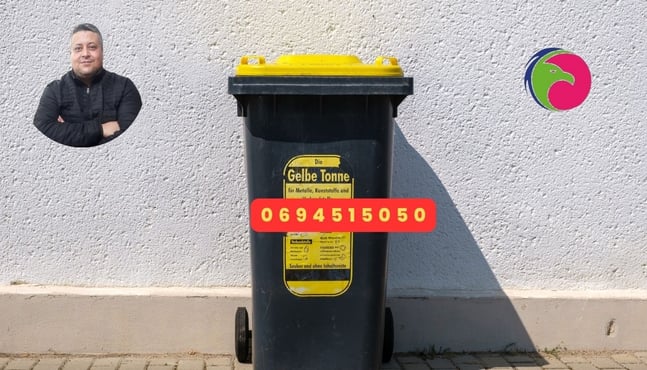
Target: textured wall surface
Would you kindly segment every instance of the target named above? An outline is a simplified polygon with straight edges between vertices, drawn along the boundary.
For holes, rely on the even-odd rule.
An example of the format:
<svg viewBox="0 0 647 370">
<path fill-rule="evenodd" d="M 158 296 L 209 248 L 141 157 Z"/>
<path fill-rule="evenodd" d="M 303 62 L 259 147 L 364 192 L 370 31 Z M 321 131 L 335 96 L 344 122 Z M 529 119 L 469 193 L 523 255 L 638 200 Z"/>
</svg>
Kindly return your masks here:
<svg viewBox="0 0 647 370">
<path fill-rule="evenodd" d="M 111 0 L 70 1 L 0 0 L 0 128 L 0 286 L 14 282 L 90 286 L 244 286 L 250 284 L 247 224 L 247 201 L 241 120 L 237 117 L 235 100 L 226 93 L 227 80 L 242 54 L 263 54 L 273 61 L 279 54 L 306 53 L 357 54 L 367 63 L 382 54 L 398 56 L 406 75 L 415 77 L 415 93 L 400 105 L 395 136 L 393 196 L 432 197 L 438 202 L 438 227 L 432 234 L 400 234 L 391 236 L 388 283 L 391 291 L 534 289 L 647 289 L 647 84 L 643 83 L 647 68 L 647 2 L 641 0 L 580 2 L 570 1 L 322 1 L 142 1 L 125 4 Z M 68 42 L 70 29 L 79 22 L 94 22 L 105 35 L 105 68 L 133 79 L 145 104 L 133 126 L 116 141 L 96 148 L 74 149 L 50 141 L 31 124 L 43 87 L 69 70 Z M 579 54 L 591 68 L 593 84 L 589 97 L 580 107 L 566 112 L 550 112 L 539 107 L 524 90 L 523 77 L 526 61 L 541 48 L 558 46 Z"/>
</svg>

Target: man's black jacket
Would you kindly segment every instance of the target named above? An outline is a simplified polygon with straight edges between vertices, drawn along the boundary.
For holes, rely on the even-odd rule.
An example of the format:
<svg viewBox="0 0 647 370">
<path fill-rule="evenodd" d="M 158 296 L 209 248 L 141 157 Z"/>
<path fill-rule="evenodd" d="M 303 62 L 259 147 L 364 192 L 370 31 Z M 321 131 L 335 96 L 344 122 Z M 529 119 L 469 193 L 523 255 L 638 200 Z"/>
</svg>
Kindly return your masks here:
<svg viewBox="0 0 647 370">
<path fill-rule="evenodd" d="M 142 104 L 140 95 L 131 79 L 103 70 L 94 78 L 90 88 L 77 78 L 72 71 L 68 72 L 59 80 L 51 82 L 45 89 L 34 119 L 35 126 L 43 133 L 51 139 L 66 145 L 82 147 L 93 146 L 107 141 L 103 137 L 101 124 L 110 121 L 118 121 L 121 131 L 125 131 L 133 122 L 140 110 Z M 57 122 L 60 116 L 64 122 Z"/>
</svg>

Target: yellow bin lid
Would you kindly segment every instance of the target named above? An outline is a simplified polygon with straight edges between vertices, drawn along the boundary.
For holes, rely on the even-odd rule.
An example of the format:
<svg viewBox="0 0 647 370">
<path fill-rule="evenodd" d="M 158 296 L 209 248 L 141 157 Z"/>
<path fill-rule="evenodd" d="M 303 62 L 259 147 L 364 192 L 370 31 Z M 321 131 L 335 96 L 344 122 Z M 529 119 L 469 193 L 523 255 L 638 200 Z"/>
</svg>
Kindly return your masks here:
<svg viewBox="0 0 647 370">
<path fill-rule="evenodd" d="M 403 73 L 396 58 L 383 56 L 378 57 L 373 64 L 364 64 L 357 56 L 345 55 L 307 54 L 309 55 L 284 55 L 279 57 L 274 64 L 267 63 L 264 56 L 253 55 L 243 56 L 236 70 L 236 76 L 324 76 L 377 77 L 402 77 Z"/>
</svg>

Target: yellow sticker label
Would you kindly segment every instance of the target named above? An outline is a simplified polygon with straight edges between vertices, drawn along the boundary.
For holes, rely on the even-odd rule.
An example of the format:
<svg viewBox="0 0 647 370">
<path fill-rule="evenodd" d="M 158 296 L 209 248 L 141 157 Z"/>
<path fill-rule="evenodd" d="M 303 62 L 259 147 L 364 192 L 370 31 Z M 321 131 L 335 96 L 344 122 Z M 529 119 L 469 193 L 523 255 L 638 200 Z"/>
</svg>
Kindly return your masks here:
<svg viewBox="0 0 647 370">
<path fill-rule="evenodd" d="M 293 184 L 285 183 L 285 198 L 290 199 L 315 198 L 347 199 L 351 198 L 352 190 L 352 184 L 336 184 L 328 186 L 323 186 L 320 184 Z"/>
<path fill-rule="evenodd" d="M 325 156 L 299 156 L 294 158 L 290 161 L 289 166 L 294 167 L 325 167 L 339 168 L 340 164 L 340 156 L 323 155 Z"/>
<path fill-rule="evenodd" d="M 335 296 L 343 294 L 350 286 L 352 280 L 353 234 L 349 232 L 332 232 L 328 233 L 286 233 L 283 239 L 284 261 L 283 269 L 285 285 L 292 294 L 299 296 Z M 312 198 L 353 199 L 354 179 L 349 165 L 345 164 L 340 155 L 300 155 L 289 160 L 283 171 L 284 183 L 284 198 L 293 199 Z"/>
</svg>

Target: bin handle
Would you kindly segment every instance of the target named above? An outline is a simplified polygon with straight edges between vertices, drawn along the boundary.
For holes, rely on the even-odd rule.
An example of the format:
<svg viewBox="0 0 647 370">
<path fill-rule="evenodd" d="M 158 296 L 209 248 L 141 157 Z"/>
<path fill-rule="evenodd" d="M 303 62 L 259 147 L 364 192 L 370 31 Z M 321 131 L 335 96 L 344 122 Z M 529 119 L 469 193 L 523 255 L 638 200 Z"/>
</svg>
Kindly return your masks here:
<svg viewBox="0 0 647 370">
<path fill-rule="evenodd" d="M 260 55 L 244 55 L 246 56 L 242 56 L 241 59 L 240 64 L 247 65 L 248 65 L 250 60 L 257 60 L 258 64 L 265 64 L 265 57 Z"/>
<path fill-rule="evenodd" d="M 380 66 L 385 64 L 385 61 L 388 61 L 388 65 L 389 64 L 393 66 L 397 66 L 398 65 L 398 61 L 396 57 L 388 56 L 378 56 L 375 61 L 375 64 Z"/>
</svg>

